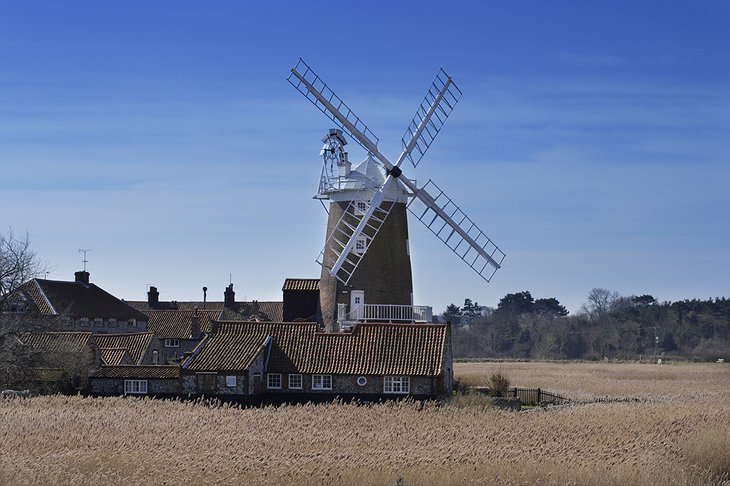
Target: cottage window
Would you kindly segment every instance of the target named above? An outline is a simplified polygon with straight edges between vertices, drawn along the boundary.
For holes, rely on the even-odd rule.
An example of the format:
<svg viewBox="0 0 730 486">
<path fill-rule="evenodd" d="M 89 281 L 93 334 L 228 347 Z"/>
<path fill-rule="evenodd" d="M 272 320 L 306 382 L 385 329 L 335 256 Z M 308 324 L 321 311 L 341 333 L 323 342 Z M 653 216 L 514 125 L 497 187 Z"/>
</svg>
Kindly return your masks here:
<svg viewBox="0 0 730 486">
<path fill-rule="evenodd" d="M 282 375 L 278 373 L 267 373 L 267 388 L 272 389 L 282 389 Z"/>
<path fill-rule="evenodd" d="M 312 375 L 312 390 L 332 390 L 332 375 Z"/>
<path fill-rule="evenodd" d="M 217 390 L 216 375 L 215 373 L 201 373 L 197 375 L 197 385 L 198 391 L 213 391 L 213 392 Z"/>
<path fill-rule="evenodd" d="M 124 380 L 124 394 L 146 394 L 148 390 L 148 384 L 147 380 Z"/>
<path fill-rule="evenodd" d="M 301 389 L 303 388 L 303 384 L 302 375 L 300 374 L 289 374 L 289 380 L 288 384 L 289 389 Z"/>
<path fill-rule="evenodd" d="M 135 327 L 137 326 L 137 322 L 136 319 L 133 318 L 128 320 L 128 325 L 131 327 Z"/>
<path fill-rule="evenodd" d="M 397 393 L 406 394 L 410 392 L 410 376 L 384 376 L 384 393 Z"/>
<path fill-rule="evenodd" d="M 179 339 L 166 338 L 164 342 L 165 347 L 180 347 Z"/>
<path fill-rule="evenodd" d="M 82 326 L 88 326 L 89 324 L 89 318 L 85 317 L 82 317 L 79 319 L 81 327 Z"/>
<path fill-rule="evenodd" d="M 116 327 L 117 325 L 117 319 L 115 318 L 109 318 L 107 322 L 108 327 Z"/>
<path fill-rule="evenodd" d="M 235 375 L 228 375 L 230 376 L 226 376 L 226 386 L 230 388 L 235 388 L 237 384 L 237 379 Z"/>
<path fill-rule="evenodd" d="M 153 350 L 152 357 L 153 365 L 158 365 L 159 363 L 159 354 L 158 350 Z"/>
<path fill-rule="evenodd" d="M 102 327 L 103 325 L 103 318 L 95 318 L 94 321 L 94 326 L 97 327 Z"/>
</svg>

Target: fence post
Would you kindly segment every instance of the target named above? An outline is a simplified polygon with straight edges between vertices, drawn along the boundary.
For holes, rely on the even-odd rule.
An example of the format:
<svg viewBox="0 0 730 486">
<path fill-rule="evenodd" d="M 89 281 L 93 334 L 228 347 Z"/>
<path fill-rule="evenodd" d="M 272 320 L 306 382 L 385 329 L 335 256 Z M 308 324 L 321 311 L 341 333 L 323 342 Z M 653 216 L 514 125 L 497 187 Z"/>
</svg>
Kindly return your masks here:
<svg viewBox="0 0 730 486">
<path fill-rule="evenodd" d="M 537 402 L 538 406 L 540 404 L 542 400 L 541 399 L 541 390 L 539 387 L 537 390 Z"/>
</svg>

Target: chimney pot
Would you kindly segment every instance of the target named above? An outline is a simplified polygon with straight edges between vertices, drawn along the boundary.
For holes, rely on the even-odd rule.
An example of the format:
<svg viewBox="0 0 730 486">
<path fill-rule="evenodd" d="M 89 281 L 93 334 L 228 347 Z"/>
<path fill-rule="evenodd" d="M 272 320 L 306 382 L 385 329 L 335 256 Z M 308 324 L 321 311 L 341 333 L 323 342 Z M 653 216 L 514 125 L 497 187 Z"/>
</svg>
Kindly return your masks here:
<svg viewBox="0 0 730 486">
<path fill-rule="evenodd" d="M 148 294 L 148 305 L 150 306 L 154 306 L 158 305 L 159 301 L 159 293 L 156 287 L 154 286 L 150 286 L 150 288 L 147 294 Z"/>
</svg>

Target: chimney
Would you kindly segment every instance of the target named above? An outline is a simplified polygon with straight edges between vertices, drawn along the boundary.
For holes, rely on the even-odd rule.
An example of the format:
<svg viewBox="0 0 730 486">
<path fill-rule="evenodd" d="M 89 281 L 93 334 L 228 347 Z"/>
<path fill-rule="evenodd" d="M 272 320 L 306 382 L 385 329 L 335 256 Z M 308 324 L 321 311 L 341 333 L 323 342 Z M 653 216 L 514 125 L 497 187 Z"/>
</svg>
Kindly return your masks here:
<svg viewBox="0 0 730 486">
<path fill-rule="evenodd" d="M 154 307 L 158 305 L 159 303 L 159 293 L 156 287 L 154 286 L 150 286 L 150 288 L 148 292 L 147 291 L 148 299 L 148 304 L 150 307 Z"/>
<path fill-rule="evenodd" d="M 85 271 L 79 271 L 75 272 L 75 282 L 80 283 L 86 284 L 88 285 L 89 283 L 89 279 L 90 273 L 84 270 Z"/>
<path fill-rule="evenodd" d="M 226 289 L 224 293 L 224 306 L 227 308 L 233 308 L 235 305 L 235 293 L 233 289 L 233 284 L 231 283 Z"/>
<path fill-rule="evenodd" d="M 207 290 L 208 290 L 206 286 L 204 286 L 203 288 L 202 286 L 203 294 L 203 309 L 207 308 L 206 307 L 207 295 Z M 197 312 L 197 307 L 196 310 Z"/>
<path fill-rule="evenodd" d="M 199 319 L 198 313 L 198 309 L 196 306 L 194 314 L 191 318 L 191 339 L 199 339 L 201 334 L 200 324 Z"/>
</svg>

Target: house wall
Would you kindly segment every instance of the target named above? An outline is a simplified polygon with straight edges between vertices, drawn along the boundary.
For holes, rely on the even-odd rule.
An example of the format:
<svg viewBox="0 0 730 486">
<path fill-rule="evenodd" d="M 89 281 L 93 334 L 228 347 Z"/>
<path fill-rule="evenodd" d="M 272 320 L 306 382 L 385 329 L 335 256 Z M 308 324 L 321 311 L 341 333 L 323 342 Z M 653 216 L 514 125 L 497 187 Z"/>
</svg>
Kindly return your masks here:
<svg viewBox="0 0 730 486">
<path fill-rule="evenodd" d="M 114 395 L 120 395 L 124 394 L 124 383 L 125 379 L 121 378 L 89 378 L 89 384 L 90 390 L 92 394 Z M 179 379 L 148 379 L 148 391 L 147 395 L 164 394 L 177 394 L 181 393 L 181 383 Z"/>
<path fill-rule="evenodd" d="M 368 382 L 363 386 L 357 385 L 357 380 L 361 375 L 332 375 L 332 390 L 312 390 L 312 375 L 303 375 L 302 380 L 303 389 L 289 389 L 288 384 L 289 373 L 282 373 L 282 389 L 268 389 L 266 374 L 262 377 L 262 392 L 269 394 L 294 394 L 299 393 L 330 394 L 365 395 L 404 396 L 412 395 L 423 396 L 434 396 L 441 393 L 438 377 L 410 376 L 410 392 L 406 394 L 384 394 L 384 377 L 379 375 L 364 375 Z"/>
<path fill-rule="evenodd" d="M 196 340 L 188 339 L 179 339 L 179 347 L 164 347 L 165 338 L 158 338 L 161 345 L 161 353 L 166 363 L 182 356 L 186 353 L 191 353 L 200 342 L 203 339 L 201 334 L 201 338 Z"/>
<path fill-rule="evenodd" d="M 208 373 L 193 373 L 184 375 L 182 388 L 184 393 L 196 395 L 198 394 L 205 395 L 242 395 L 246 394 L 248 382 L 246 374 L 239 371 L 233 372 L 216 372 L 216 391 L 200 390 L 198 386 L 198 374 L 210 374 Z M 232 387 L 227 386 L 227 376 L 234 376 L 236 379 L 236 385 Z"/>
<path fill-rule="evenodd" d="M 154 335 L 147 349 L 143 355 L 139 364 L 146 365 L 150 365 L 154 364 L 153 359 L 153 353 L 156 349 L 158 351 L 159 361 L 157 364 L 166 364 L 165 356 L 165 352 L 163 347 L 159 339 Z"/>
</svg>

